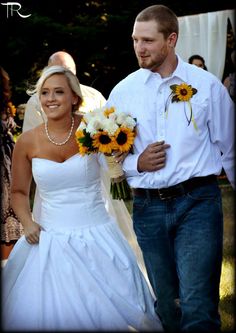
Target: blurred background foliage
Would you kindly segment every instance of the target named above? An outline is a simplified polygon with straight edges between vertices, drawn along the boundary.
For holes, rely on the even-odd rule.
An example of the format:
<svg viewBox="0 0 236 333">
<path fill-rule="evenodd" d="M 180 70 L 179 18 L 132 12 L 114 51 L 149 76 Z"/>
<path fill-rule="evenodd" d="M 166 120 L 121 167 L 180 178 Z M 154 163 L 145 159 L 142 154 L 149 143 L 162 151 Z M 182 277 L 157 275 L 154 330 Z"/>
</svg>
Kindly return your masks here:
<svg viewBox="0 0 236 333">
<path fill-rule="evenodd" d="M 15 12 L 11 16 L 10 9 L 7 18 L 7 6 L 0 3 L 0 39 L 1 43 L 0 64 L 6 69 L 10 76 L 12 85 L 12 98 L 15 105 L 27 102 L 28 96 L 25 89 L 35 82 L 41 70 L 47 63 L 49 57 L 54 51 L 63 50 L 69 52 L 75 60 L 77 67 L 77 74 L 81 83 L 92 86 L 102 92 L 106 99 L 114 85 L 132 71 L 138 68 L 132 45 L 131 35 L 134 20 L 139 11 L 150 5 L 157 4 L 163 4 L 168 6 L 179 16 L 189 15 L 234 8 L 233 1 L 225 1 L 219 4 L 209 1 L 166 1 L 132 0 L 99 0 L 95 1 L 69 0 L 37 0 L 33 1 L 25 0 L 19 0 L 21 7 L 19 12 L 24 15 L 32 14 L 27 18 L 22 18 Z"/>
</svg>

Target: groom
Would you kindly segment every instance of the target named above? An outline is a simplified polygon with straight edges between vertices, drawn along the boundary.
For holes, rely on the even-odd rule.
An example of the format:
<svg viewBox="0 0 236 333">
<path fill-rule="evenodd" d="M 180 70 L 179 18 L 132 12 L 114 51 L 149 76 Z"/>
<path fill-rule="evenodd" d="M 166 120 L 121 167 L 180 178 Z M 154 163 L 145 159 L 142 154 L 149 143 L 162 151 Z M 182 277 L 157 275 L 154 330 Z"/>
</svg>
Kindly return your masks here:
<svg viewBox="0 0 236 333">
<path fill-rule="evenodd" d="M 133 189 L 134 198 L 133 207 L 133 223 L 138 242 L 141 247 L 150 282 L 157 298 L 157 310 L 167 331 L 206 332 L 219 332 L 221 324 L 218 308 L 219 300 L 219 289 L 222 259 L 223 235 L 223 223 L 221 195 L 216 176 L 220 174 L 223 167 L 230 182 L 234 188 L 234 106 L 225 87 L 215 76 L 208 72 L 183 61 L 175 52 L 179 29 L 177 16 L 168 7 L 161 5 L 153 5 L 140 12 L 135 19 L 132 36 L 134 49 L 140 68 L 128 76 L 115 86 L 108 99 L 107 106 L 129 113 L 137 119 L 137 134 L 134 145 L 134 154 L 129 154 L 124 161 L 123 166 L 129 184 Z M 176 303 L 176 299 L 180 300 L 180 306 Z"/>
</svg>

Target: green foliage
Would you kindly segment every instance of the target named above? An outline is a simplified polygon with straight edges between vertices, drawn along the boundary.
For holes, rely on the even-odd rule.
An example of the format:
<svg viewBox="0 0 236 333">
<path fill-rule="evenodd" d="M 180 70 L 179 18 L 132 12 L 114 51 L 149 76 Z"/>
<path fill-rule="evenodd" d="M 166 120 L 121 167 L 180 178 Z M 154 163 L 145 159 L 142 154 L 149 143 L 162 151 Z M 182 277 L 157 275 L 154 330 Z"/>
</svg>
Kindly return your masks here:
<svg viewBox="0 0 236 333">
<path fill-rule="evenodd" d="M 184 7 L 182 2 L 178 1 L 130 0 L 99 0 L 95 1 L 89 0 L 85 1 L 79 0 L 46 0 L 21 0 L 21 14 L 32 14 L 27 18 L 23 19 L 14 12 L 13 16 L 6 17 L 6 6 L 0 5 L 0 34 L 1 46 L 0 63 L 9 73 L 12 83 L 13 101 L 15 105 L 28 101 L 28 96 L 25 92 L 29 84 L 35 82 L 38 74 L 47 63 L 49 57 L 54 51 L 63 50 L 68 52 L 74 57 L 77 67 L 77 74 L 82 83 L 93 86 L 100 90 L 106 98 L 115 84 L 129 73 L 138 68 L 137 62 L 134 55 L 131 38 L 133 22 L 138 12 L 146 7 L 157 3 L 166 5 L 173 9 L 179 16 L 192 14 L 211 10 L 234 8 L 226 0 L 220 6 L 212 3 L 205 2 L 200 7 L 199 3 L 185 2 Z"/>
</svg>

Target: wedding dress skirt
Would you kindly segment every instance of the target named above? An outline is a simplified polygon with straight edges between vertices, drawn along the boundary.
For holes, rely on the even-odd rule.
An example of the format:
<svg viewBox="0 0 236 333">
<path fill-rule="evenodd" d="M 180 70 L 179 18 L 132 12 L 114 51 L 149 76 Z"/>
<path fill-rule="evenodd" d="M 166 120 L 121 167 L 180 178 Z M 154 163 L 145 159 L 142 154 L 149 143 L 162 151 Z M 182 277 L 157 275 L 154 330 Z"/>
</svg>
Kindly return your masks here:
<svg viewBox="0 0 236 333">
<path fill-rule="evenodd" d="M 31 245 L 26 241 L 24 235 L 19 239 L 12 251 L 6 265 L 2 270 L 2 327 L 4 331 L 53 331 L 90 330 L 94 331 L 111 330 L 163 331 L 161 323 L 154 311 L 154 301 L 146 281 L 137 264 L 136 259 L 129 245 L 114 219 L 107 212 L 101 192 L 100 165 L 96 154 L 82 157 L 77 154 L 62 163 L 40 158 L 33 158 L 32 163 L 33 173 L 41 201 L 38 223 L 42 226 L 39 244 Z"/>
</svg>

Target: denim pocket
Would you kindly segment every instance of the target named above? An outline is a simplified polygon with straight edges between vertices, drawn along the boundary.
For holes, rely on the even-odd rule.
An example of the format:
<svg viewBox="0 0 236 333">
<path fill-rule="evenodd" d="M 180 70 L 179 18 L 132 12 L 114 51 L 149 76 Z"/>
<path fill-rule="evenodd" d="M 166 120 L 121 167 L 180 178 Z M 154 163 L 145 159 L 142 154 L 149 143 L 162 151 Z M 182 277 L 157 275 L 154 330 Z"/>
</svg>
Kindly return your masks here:
<svg viewBox="0 0 236 333">
<path fill-rule="evenodd" d="M 142 212 L 145 208 L 147 206 L 148 200 L 147 198 L 139 197 L 134 197 L 133 202 L 133 211 L 135 211 L 137 213 Z"/>
<path fill-rule="evenodd" d="M 209 185 L 201 187 L 198 188 L 188 193 L 187 192 L 187 197 L 191 198 L 190 199 L 199 201 L 202 200 L 213 200 L 218 203 L 220 204 L 221 202 L 221 192 L 219 187 L 218 184 L 209 184 Z"/>
</svg>

